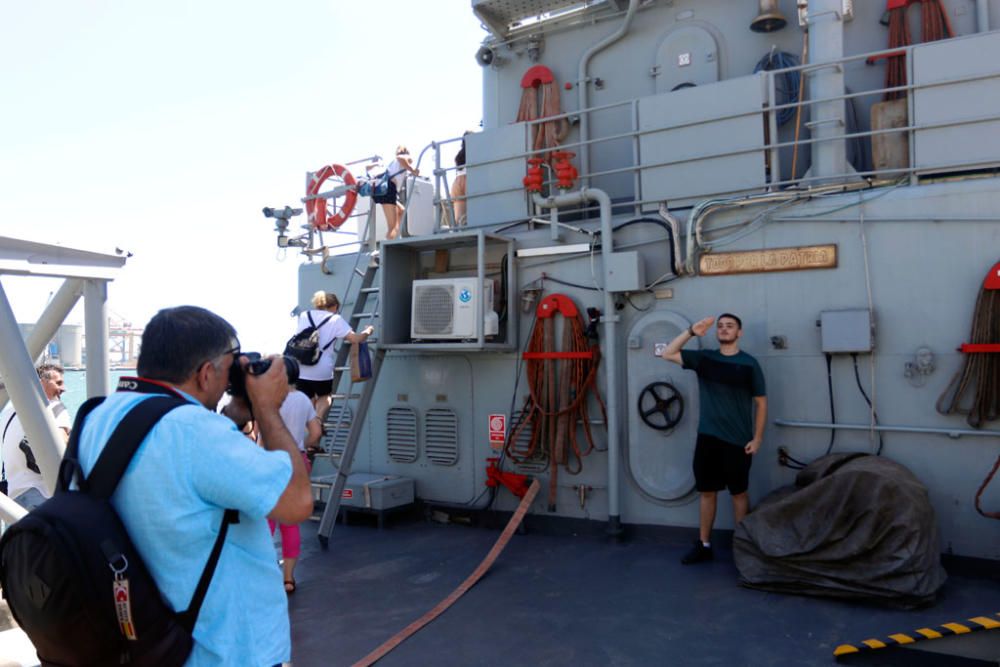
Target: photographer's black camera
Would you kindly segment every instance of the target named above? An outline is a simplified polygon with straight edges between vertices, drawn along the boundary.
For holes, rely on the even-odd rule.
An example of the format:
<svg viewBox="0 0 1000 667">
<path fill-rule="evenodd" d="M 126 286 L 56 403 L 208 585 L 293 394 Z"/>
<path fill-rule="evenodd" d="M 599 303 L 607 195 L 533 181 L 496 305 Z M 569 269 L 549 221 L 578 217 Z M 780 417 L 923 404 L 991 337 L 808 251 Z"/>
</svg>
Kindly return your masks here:
<svg viewBox="0 0 1000 667">
<path fill-rule="evenodd" d="M 243 352 L 240 356 L 246 356 L 251 361 L 244 369 L 239 363 L 239 358 L 235 359 L 230 369 L 228 393 L 235 397 L 247 398 L 246 383 L 246 374 L 259 375 L 266 373 L 271 366 L 272 360 L 268 358 L 261 358 L 261 354 L 256 352 Z M 299 363 L 294 359 L 283 355 L 282 359 L 284 363 L 288 384 L 295 384 L 299 377 Z"/>
</svg>

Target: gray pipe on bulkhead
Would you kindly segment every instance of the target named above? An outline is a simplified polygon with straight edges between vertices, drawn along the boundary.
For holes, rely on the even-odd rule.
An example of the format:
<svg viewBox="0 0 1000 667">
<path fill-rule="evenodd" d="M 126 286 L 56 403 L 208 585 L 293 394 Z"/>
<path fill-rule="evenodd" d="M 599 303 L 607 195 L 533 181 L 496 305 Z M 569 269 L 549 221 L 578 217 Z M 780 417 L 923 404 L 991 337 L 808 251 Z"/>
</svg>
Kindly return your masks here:
<svg viewBox="0 0 1000 667">
<path fill-rule="evenodd" d="M 59 328 L 76 304 L 83 291 L 83 280 L 71 278 L 66 280 L 52 298 L 42 314 L 37 321 L 27 339 L 26 346 L 30 359 L 35 360 L 39 359 L 48 344 L 57 333 Z M 8 400 L 8 394 L 6 389 L 0 389 L 0 409 L 4 408 Z"/>
<path fill-rule="evenodd" d="M 47 491 L 51 495 L 55 489 L 58 470 L 65 450 L 65 442 L 51 412 L 47 408 L 47 400 L 17 324 L 16 319 L 5 292 L 0 285 L 0 349 L 4 350 L 0 357 L 0 370 L 26 436 L 30 442 Z"/>
<path fill-rule="evenodd" d="M 589 89 L 588 70 L 590 60 L 596 54 L 623 37 L 629 28 L 639 4 L 639 0 L 630 0 L 626 14 L 621 26 L 613 33 L 589 48 L 581 58 L 578 70 L 578 110 L 580 114 L 580 171 L 582 184 L 589 185 L 590 179 L 589 151 L 591 146 L 587 143 L 590 137 L 589 122 L 589 114 L 583 111 L 589 107 L 588 93 Z"/>
<path fill-rule="evenodd" d="M 620 453 L 618 407 L 618 388 L 616 342 L 616 326 L 618 319 L 612 293 L 603 288 L 604 304 L 602 317 L 605 347 L 606 373 L 608 450 L 608 532 L 611 536 L 621 534 L 621 525 L 619 503 L 619 469 Z M 601 252 L 603 268 L 603 284 L 607 286 L 611 255 L 613 250 L 611 199 L 603 190 L 586 187 L 574 192 L 546 197 L 536 193 L 533 197 L 534 204 L 542 208 L 556 208 L 594 201 L 599 204 L 601 228 Z"/>
<path fill-rule="evenodd" d="M 989 0 L 976 0 L 977 28 L 978 32 L 988 32 L 990 28 Z"/>
</svg>

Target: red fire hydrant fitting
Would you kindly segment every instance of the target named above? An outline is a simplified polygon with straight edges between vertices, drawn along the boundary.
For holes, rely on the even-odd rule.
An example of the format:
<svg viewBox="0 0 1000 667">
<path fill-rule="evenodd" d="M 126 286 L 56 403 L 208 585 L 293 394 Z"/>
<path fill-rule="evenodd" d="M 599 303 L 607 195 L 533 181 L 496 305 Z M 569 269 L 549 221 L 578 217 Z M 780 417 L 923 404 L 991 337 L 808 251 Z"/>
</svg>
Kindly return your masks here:
<svg viewBox="0 0 1000 667">
<path fill-rule="evenodd" d="M 529 485 L 525 475 L 501 471 L 497 466 L 498 458 L 492 457 L 487 459 L 488 464 L 486 469 L 487 475 L 486 485 L 489 487 L 497 487 L 502 485 L 508 489 L 511 493 L 522 499 L 527 492 Z"/>
<path fill-rule="evenodd" d="M 574 188 L 574 182 L 578 176 L 577 170 L 570 161 L 571 158 L 575 157 L 575 153 L 567 151 L 556 151 L 552 154 L 554 161 L 553 169 L 557 179 L 556 186 L 561 189 L 568 190 Z"/>
<path fill-rule="evenodd" d="M 527 160 L 530 166 L 527 171 L 527 175 L 523 179 L 523 184 L 528 192 L 540 193 L 542 190 L 544 178 L 541 166 L 545 159 L 539 157 L 532 157 Z"/>
</svg>

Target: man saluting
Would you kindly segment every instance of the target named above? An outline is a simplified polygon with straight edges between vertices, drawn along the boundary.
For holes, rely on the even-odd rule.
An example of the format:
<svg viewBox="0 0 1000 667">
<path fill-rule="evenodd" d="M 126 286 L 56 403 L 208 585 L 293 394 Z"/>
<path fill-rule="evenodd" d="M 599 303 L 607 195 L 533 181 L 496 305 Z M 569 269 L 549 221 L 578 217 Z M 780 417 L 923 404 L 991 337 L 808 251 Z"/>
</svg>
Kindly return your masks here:
<svg viewBox="0 0 1000 667">
<path fill-rule="evenodd" d="M 749 510 L 748 479 L 753 456 L 760 448 L 766 419 L 767 405 L 764 377 L 756 358 L 739 349 L 738 342 L 742 334 L 742 322 L 736 315 L 725 313 L 718 317 L 716 329 L 719 350 L 681 350 L 692 337 L 705 335 L 715 320 L 712 316 L 700 320 L 670 342 L 662 353 L 662 358 L 696 372 L 699 379 L 700 416 L 693 465 L 696 487 L 700 495 L 700 535 L 692 550 L 683 557 L 682 563 L 690 564 L 712 560 L 713 556 L 710 539 L 716 513 L 718 491 L 728 488 L 732 498 L 735 523 L 739 523 Z"/>
</svg>

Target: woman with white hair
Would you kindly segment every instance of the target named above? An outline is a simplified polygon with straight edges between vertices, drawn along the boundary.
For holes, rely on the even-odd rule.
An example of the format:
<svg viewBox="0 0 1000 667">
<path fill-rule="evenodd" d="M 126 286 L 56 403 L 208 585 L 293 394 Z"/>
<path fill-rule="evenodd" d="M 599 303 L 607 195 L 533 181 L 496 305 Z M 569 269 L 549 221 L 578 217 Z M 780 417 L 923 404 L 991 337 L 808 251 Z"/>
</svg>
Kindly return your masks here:
<svg viewBox="0 0 1000 667">
<path fill-rule="evenodd" d="M 336 294 L 321 290 L 315 292 L 311 300 L 312 308 L 299 314 L 297 333 L 309 327 L 315 327 L 319 332 L 318 340 L 321 351 L 320 359 L 313 365 L 301 364 L 297 388 L 312 400 L 319 422 L 324 423 L 332 401 L 334 366 L 334 344 L 337 339 L 343 339 L 353 344 L 364 342 L 375 331 L 371 324 L 359 333 L 354 332 L 339 313 L 340 302 Z"/>
</svg>

